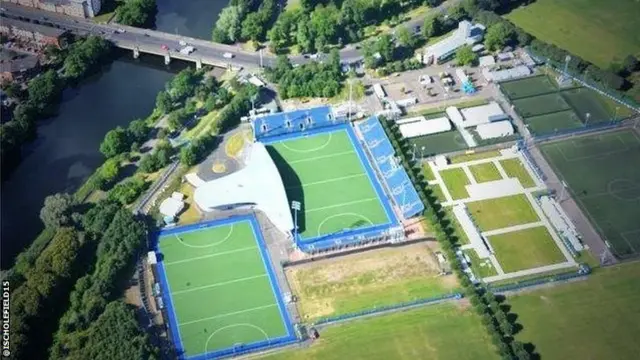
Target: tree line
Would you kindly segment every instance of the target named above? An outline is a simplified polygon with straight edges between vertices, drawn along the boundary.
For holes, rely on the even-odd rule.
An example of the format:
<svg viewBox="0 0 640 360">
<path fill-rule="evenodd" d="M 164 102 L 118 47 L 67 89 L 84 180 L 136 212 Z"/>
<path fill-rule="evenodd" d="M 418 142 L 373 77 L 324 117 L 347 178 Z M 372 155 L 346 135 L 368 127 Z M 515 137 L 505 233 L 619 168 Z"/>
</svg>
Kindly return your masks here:
<svg viewBox="0 0 640 360">
<path fill-rule="evenodd" d="M 0 126 L 0 159 L 2 175 L 5 179 L 19 163 L 21 159 L 21 150 L 23 145 L 35 139 L 37 122 L 55 115 L 65 87 L 76 83 L 82 78 L 97 71 L 110 55 L 112 50 L 112 44 L 104 39 L 94 36 L 89 37 L 74 43 L 66 49 L 58 49 L 48 48 L 47 52 L 54 60 L 54 67 L 34 78 L 29 81 L 24 91 L 18 86 L 8 85 L 11 90 L 11 95 L 19 100 L 19 104 L 14 108 L 12 119 Z M 56 71 L 55 67 L 61 67 L 61 71 Z"/>
<path fill-rule="evenodd" d="M 357 42 L 363 39 L 365 27 L 391 21 L 398 18 L 404 12 L 424 4 L 434 7 L 440 4 L 442 0 L 417 0 L 395 1 L 371 0 L 354 0 L 334 1 L 302 0 L 300 8 L 283 12 L 269 31 L 267 37 L 272 51 L 278 52 L 292 46 L 296 47 L 301 53 L 326 52 L 327 45 L 339 45 Z"/>
<path fill-rule="evenodd" d="M 417 191 L 419 196 L 425 207 L 423 215 L 430 223 L 436 238 L 462 287 L 464 295 L 469 301 L 480 318 L 500 358 L 506 360 L 529 360 L 534 356 L 532 348 L 515 339 L 515 335 L 522 326 L 515 323 L 515 316 L 510 313 L 510 306 L 506 304 L 506 298 L 494 294 L 482 284 L 473 284 L 463 269 L 462 263 L 455 253 L 459 246 L 459 238 L 456 232 L 434 193 L 432 189 L 426 181 L 419 165 L 409 154 L 411 148 L 407 140 L 402 137 L 398 125 L 381 117 L 381 123 L 394 148 Z"/>
<path fill-rule="evenodd" d="M 222 10 L 212 32 L 212 41 L 217 42 L 230 44 L 240 41 L 260 41 L 264 40 L 267 31 L 275 20 L 278 13 L 278 3 L 274 0 L 266 0 L 262 1 L 252 0 L 232 0 L 229 5 Z"/>
<path fill-rule="evenodd" d="M 92 206 L 77 204 L 69 194 L 57 194 L 46 198 L 40 217 L 47 227 L 55 232 L 53 239 L 37 258 L 30 262 L 24 261 L 15 267 L 10 280 L 17 286 L 11 296 L 11 352 L 16 358 L 41 359 L 47 357 L 47 350 L 51 347 L 50 358 L 85 359 L 108 354 L 112 359 L 114 354 L 128 354 L 120 358 L 148 359 L 156 357 L 158 350 L 151 345 L 146 334 L 138 325 L 133 311 L 118 298 L 121 285 L 128 277 L 137 257 L 144 247 L 146 239 L 146 225 L 120 204 L 105 199 Z"/>
</svg>

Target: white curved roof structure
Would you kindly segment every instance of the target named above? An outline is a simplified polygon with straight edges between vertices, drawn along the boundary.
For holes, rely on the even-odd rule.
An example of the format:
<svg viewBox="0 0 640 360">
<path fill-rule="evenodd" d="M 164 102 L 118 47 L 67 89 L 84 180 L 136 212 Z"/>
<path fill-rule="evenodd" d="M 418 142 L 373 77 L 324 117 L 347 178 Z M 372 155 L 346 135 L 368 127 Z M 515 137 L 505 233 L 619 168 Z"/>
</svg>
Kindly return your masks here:
<svg viewBox="0 0 640 360">
<path fill-rule="evenodd" d="M 194 199 L 197 205 L 204 211 L 221 210 L 239 207 L 254 206 L 265 213 L 276 227 L 283 232 L 287 233 L 292 231 L 294 226 L 284 186 L 279 173 L 272 159 L 263 144 L 256 142 L 246 149 L 250 153 L 247 157 L 246 166 L 242 169 L 229 175 L 207 182 L 195 189 L 194 194 Z"/>
</svg>

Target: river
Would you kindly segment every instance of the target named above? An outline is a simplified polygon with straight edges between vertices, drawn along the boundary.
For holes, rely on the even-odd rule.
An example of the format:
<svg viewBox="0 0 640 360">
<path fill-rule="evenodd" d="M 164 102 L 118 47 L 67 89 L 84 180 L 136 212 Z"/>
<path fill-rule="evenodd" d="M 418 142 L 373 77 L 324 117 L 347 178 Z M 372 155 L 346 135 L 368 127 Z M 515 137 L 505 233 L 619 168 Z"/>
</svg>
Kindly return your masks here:
<svg viewBox="0 0 640 360">
<path fill-rule="evenodd" d="M 153 110 L 156 95 L 177 70 L 186 65 L 177 61 L 167 68 L 160 64 L 161 58 L 142 57 L 137 61 L 130 60 L 130 54 L 125 53 L 101 72 L 86 81 L 77 88 L 65 90 L 57 117 L 39 123 L 37 139 L 25 148 L 21 164 L 2 185 L 0 197 L 1 265 L 3 269 L 10 267 L 16 255 L 33 241 L 43 227 L 38 215 L 46 196 L 59 192 L 73 193 L 104 160 L 98 148 L 106 132 L 118 126 L 126 126 L 133 119 L 146 117 Z M 210 39 L 212 29 L 218 14 L 228 1 L 206 0 L 158 0 L 157 26 L 159 30 L 205 39 Z"/>
</svg>

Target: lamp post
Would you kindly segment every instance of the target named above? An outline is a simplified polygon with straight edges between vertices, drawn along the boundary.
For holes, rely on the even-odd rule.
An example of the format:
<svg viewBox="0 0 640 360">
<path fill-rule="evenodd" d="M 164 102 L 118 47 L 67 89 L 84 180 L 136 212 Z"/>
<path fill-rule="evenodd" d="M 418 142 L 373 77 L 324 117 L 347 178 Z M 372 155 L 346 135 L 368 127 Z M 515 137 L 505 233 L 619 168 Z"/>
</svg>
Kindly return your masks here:
<svg viewBox="0 0 640 360">
<path fill-rule="evenodd" d="M 412 157 L 412 161 L 415 161 L 416 159 L 416 145 L 414 142 L 413 146 Z"/>
<path fill-rule="evenodd" d="M 301 203 L 298 201 L 292 201 L 291 203 L 291 207 L 293 211 L 294 209 L 294 242 L 296 241 L 297 237 L 298 228 L 297 219 L 297 214 L 301 209 Z"/>
<path fill-rule="evenodd" d="M 559 203 L 563 203 L 561 202 L 563 201 L 567 186 L 568 186 L 564 180 L 561 181 L 562 189 L 559 201 Z"/>
<path fill-rule="evenodd" d="M 586 118 L 585 127 L 588 125 L 591 114 L 590 113 L 586 113 Z"/>
<path fill-rule="evenodd" d="M 424 156 L 424 154 L 425 146 L 422 146 L 421 149 L 421 155 L 420 159 L 423 160 Z"/>
<path fill-rule="evenodd" d="M 615 108 L 614 117 L 613 119 L 614 121 L 617 120 L 617 115 L 619 108 L 617 105 Z"/>
</svg>

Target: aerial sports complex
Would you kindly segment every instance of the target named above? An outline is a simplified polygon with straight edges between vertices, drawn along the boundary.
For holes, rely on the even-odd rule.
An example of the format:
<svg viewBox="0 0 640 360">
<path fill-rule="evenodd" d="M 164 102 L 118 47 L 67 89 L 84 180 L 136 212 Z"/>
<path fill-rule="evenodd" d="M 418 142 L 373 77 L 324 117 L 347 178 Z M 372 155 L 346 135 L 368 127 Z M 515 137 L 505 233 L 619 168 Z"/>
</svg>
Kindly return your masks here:
<svg viewBox="0 0 640 360">
<path fill-rule="evenodd" d="M 255 140 L 245 147 L 242 169 L 210 181 L 200 183 L 194 190 L 193 199 L 198 208 L 209 220 L 194 224 L 163 229 L 154 236 L 155 275 L 159 282 L 165 322 L 169 324 L 169 334 L 180 359 L 204 359 L 226 357 L 297 342 L 301 334 L 287 306 L 290 295 L 279 280 L 282 268 L 269 244 L 275 230 L 277 242 L 287 242 L 297 251 L 310 255 L 370 244 L 395 243 L 405 240 L 404 220 L 423 214 L 424 206 L 386 136 L 379 119 L 375 117 L 353 123 L 343 116 L 337 116 L 330 107 L 325 106 L 254 117 L 251 122 Z"/>
</svg>

